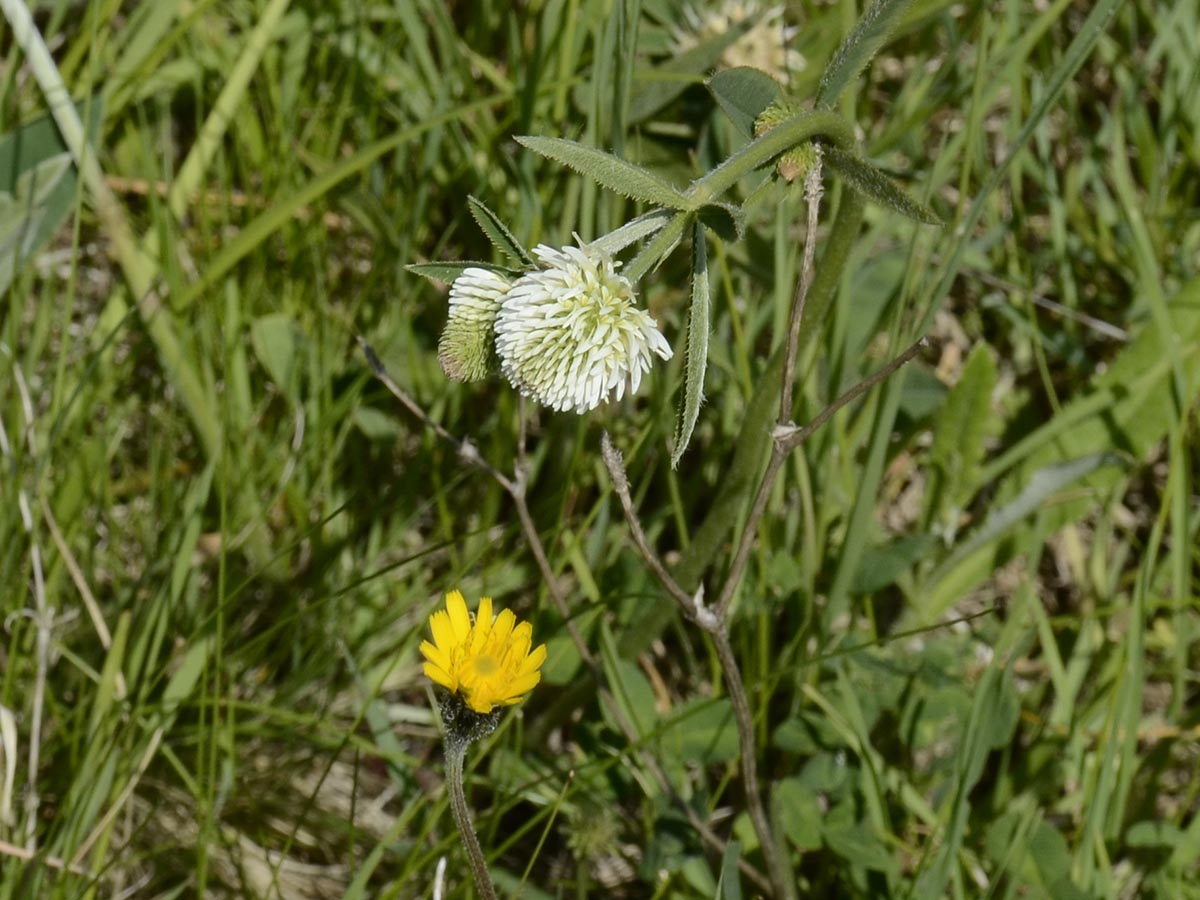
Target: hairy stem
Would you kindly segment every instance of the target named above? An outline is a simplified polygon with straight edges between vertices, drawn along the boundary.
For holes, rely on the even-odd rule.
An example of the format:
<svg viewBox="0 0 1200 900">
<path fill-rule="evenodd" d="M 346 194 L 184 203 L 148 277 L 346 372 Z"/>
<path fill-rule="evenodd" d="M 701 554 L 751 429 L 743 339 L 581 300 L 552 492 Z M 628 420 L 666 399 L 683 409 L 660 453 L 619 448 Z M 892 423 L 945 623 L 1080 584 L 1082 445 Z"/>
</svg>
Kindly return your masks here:
<svg viewBox="0 0 1200 900">
<path fill-rule="evenodd" d="M 463 770 L 467 741 L 448 741 L 446 747 L 446 782 L 449 792 L 451 808 L 461 840 L 466 850 L 478 891 L 485 900 L 497 900 L 497 895 L 487 868 L 486 861 L 474 830 L 465 797 Z"/>
</svg>

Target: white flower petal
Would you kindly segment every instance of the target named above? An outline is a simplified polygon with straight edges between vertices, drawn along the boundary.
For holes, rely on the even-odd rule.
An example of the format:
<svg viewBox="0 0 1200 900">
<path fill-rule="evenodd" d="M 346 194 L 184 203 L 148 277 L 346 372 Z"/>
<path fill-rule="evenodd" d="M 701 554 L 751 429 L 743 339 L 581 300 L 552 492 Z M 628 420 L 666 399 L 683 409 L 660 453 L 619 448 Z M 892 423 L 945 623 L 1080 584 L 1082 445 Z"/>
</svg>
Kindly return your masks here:
<svg viewBox="0 0 1200 900">
<path fill-rule="evenodd" d="M 554 409 L 587 412 L 608 399 L 615 390 L 619 400 L 628 382 L 633 393 L 650 367 L 651 353 L 668 360 L 672 350 L 648 313 L 635 306 L 632 283 L 618 273 L 611 257 L 586 245 L 555 249 L 541 244 L 532 250 L 542 267 L 521 277 L 504 295 L 495 319 L 496 349 L 504 374 L 521 393 Z"/>
</svg>

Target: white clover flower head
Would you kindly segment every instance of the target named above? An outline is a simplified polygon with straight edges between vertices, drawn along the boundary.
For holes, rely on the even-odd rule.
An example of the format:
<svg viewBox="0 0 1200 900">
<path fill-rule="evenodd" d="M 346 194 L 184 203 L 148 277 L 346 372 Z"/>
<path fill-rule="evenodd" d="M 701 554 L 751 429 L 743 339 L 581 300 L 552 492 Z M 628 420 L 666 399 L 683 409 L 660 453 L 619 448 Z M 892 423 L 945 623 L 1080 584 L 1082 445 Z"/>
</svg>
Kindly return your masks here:
<svg viewBox="0 0 1200 900">
<path fill-rule="evenodd" d="M 541 244 L 533 250 L 541 266 L 518 279 L 506 293 L 495 321 L 496 345 L 502 372 L 522 394 L 556 410 L 590 411 L 613 394 L 620 400 L 628 382 L 632 394 L 638 389 L 643 374 L 649 371 L 652 353 L 669 360 L 673 352 L 650 315 L 636 306 L 632 283 L 617 272 L 611 256 L 580 241 L 580 247 L 568 246 L 558 250 Z"/>
<path fill-rule="evenodd" d="M 493 327 L 503 298 L 512 282 L 503 274 L 479 267 L 472 267 L 464 270 L 451 286 L 447 324 L 439 343 L 439 362 L 447 376 L 458 381 L 474 381 L 482 378 L 494 370 Z"/>
<path fill-rule="evenodd" d="M 691 4 L 684 7 L 685 28 L 672 28 L 676 53 L 682 53 L 725 33 L 747 19 L 755 16 L 759 19 L 748 31 L 724 50 L 720 59 L 721 66 L 728 68 L 750 66 L 765 72 L 786 86 L 789 76 L 805 68 L 806 62 L 802 54 L 789 46 L 799 32 L 799 27 L 786 25 L 783 5 L 765 7 L 757 0 L 724 0 L 714 9 L 701 11 Z"/>
</svg>

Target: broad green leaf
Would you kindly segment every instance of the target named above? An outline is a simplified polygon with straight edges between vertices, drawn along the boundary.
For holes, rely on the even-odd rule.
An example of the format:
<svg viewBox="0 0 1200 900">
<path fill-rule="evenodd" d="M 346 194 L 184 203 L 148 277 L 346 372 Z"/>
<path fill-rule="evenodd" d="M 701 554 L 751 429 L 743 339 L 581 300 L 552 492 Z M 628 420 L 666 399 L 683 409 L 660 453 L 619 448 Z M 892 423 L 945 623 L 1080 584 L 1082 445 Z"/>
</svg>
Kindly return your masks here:
<svg viewBox="0 0 1200 900">
<path fill-rule="evenodd" d="M 711 229 L 723 240 L 733 243 L 741 240 L 744 234 L 745 217 L 741 207 L 725 202 L 713 202 L 704 205 L 698 210 L 697 214 L 702 224 Z"/>
<path fill-rule="evenodd" d="M 702 698 L 688 702 L 674 710 L 662 726 L 658 741 L 664 757 L 671 757 L 682 763 L 694 762 L 707 763 L 728 761 L 736 758 L 739 751 L 738 737 L 732 707 L 727 698 L 710 699 Z"/>
<path fill-rule="evenodd" d="M 779 822 L 782 832 L 795 847 L 802 851 L 814 850 L 820 847 L 822 842 L 822 821 L 825 815 L 816 791 L 796 777 L 787 777 L 774 784 L 771 790 L 772 817 Z"/>
<path fill-rule="evenodd" d="M 293 378 L 298 341 L 297 325 L 291 316 L 283 313 L 276 313 L 258 317 L 251 326 L 251 341 L 256 355 L 268 375 L 288 397 L 293 394 Z"/>
<path fill-rule="evenodd" d="M 929 520 L 937 522 L 939 531 L 951 543 L 957 530 L 960 513 L 966 501 L 976 492 L 979 467 L 984 455 L 984 440 L 992 430 L 995 417 L 991 410 L 991 396 L 996 384 L 997 371 L 990 349 L 985 343 L 978 343 L 969 355 L 958 382 L 947 395 L 933 427 L 933 442 L 929 457 L 934 469 L 929 496 Z"/>
<path fill-rule="evenodd" d="M 690 203 L 683 194 L 664 180 L 645 169 L 603 151 L 565 139 L 537 136 L 516 136 L 517 142 L 537 153 L 591 178 L 601 185 L 624 196 L 658 206 L 681 210 L 689 209 Z"/>
<path fill-rule="evenodd" d="M 932 535 L 918 534 L 903 537 L 868 548 L 863 555 L 851 587 L 852 592 L 858 594 L 874 593 L 894 583 L 897 579 L 925 557 L 936 543 Z"/>
<path fill-rule="evenodd" d="M 602 619 L 600 631 L 602 663 L 606 680 L 618 706 L 640 736 L 649 736 L 654 730 L 658 719 L 653 689 L 637 665 L 619 656 L 613 636 L 606 623 Z M 604 716 L 615 729 L 621 730 L 606 706 Z"/>
<path fill-rule="evenodd" d="M 904 192 L 881 170 L 866 160 L 851 152 L 844 151 L 830 144 L 823 148 L 823 159 L 830 169 L 845 179 L 850 186 L 875 202 L 920 223 L 936 225 L 943 224 L 941 219 L 930 209 Z"/>
<path fill-rule="evenodd" d="M 738 130 L 748 137 L 754 137 L 754 124 L 763 111 L 783 93 L 778 82 L 762 71 L 751 67 L 737 67 L 717 72 L 705 84 L 717 102 Z"/>
<path fill-rule="evenodd" d="M 866 66 L 883 45 L 911 0 L 875 0 L 836 52 L 822 75 L 815 100 L 817 107 L 830 107 L 834 105 L 845 88 Z"/>
<path fill-rule="evenodd" d="M 700 82 L 704 74 L 712 69 L 726 49 L 744 35 L 754 24 L 756 17 L 750 16 L 725 31 L 653 68 L 635 73 L 635 90 L 629 106 L 628 124 L 637 124 L 660 110 L 692 85 Z"/>
<path fill-rule="evenodd" d="M 685 364 L 684 398 L 680 410 L 671 463 L 676 468 L 692 436 L 703 397 L 703 388 L 707 359 L 710 322 L 710 297 L 705 230 L 702 223 L 697 222 L 693 229 L 692 297 L 690 308 Z"/>
<path fill-rule="evenodd" d="M 472 196 L 468 196 L 468 206 L 472 216 L 481 229 L 497 249 L 524 267 L 533 267 L 535 263 L 534 259 L 528 251 L 512 234 L 502 220 L 481 201 Z"/>
<path fill-rule="evenodd" d="M 468 268 L 481 268 L 505 274 L 511 277 L 519 277 L 522 273 L 518 270 L 498 266 L 492 263 L 476 261 L 461 261 L 457 262 L 438 262 L 410 264 L 405 266 L 406 270 L 434 282 L 451 283 L 455 280 Z"/>
<path fill-rule="evenodd" d="M 369 440 L 386 441 L 394 440 L 402 433 L 402 429 L 398 421 L 392 416 L 370 406 L 360 406 L 355 408 L 352 417 L 352 421 Z"/>
<path fill-rule="evenodd" d="M 77 193 L 77 173 L 53 119 L 47 115 L 0 137 L 0 294 L 6 291 L 16 271 L 44 245 L 62 225 L 74 206 Z M 94 140 L 101 113 L 100 100 L 92 99 L 80 105 L 80 110 L 88 114 L 87 135 Z"/>
</svg>

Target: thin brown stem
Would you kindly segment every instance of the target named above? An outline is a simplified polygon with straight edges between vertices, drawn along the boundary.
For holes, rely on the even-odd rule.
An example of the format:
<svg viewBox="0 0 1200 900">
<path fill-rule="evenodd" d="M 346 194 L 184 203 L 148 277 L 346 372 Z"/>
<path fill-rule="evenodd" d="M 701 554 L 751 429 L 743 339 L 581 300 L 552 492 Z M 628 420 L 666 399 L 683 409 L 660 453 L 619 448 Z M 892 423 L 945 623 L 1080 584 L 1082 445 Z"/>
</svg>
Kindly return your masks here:
<svg viewBox="0 0 1200 900">
<path fill-rule="evenodd" d="M 423 408 L 402 388 L 393 380 L 373 349 L 361 336 L 357 340 L 375 376 L 412 415 L 420 420 L 439 437 L 456 448 L 460 456 L 466 461 L 483 470 L 507 491 L 511 494 L 516 490 L 512 480 L 491 466 L 479 453 L 475 445 L 468 440 L 458 438 L 429 416 Z"/>
<path fill-rule="evenodd" d="M 696 621 L 699 601 L 682 589 L 670 574 L 650 545 L 633 505 L 622 454 L 615 448 L 606 430 L 601 439 L 602 458 L 608 470 L 636 546 L 648 567 L 666 591 L 679 605 L 683 613 L 692 621 Z"/>
<path fill-rule="evenodd" d="M 801 428 L 792 429 L 786 428 L 776 433 L 776 439 L 785 452 L 790 452 L 801 445 L 833 416 L 845 406 L 862 396 L 887 379 L 918 355 L 927 344 L 926 337 L 921 337 L 910 345 L 899 355 L 882 368 L 846 391 L 824 409 L 808 424 Z"/>
<path fill-rule="evenodd" d="M 757 752 L 753 721 L 746 692 L 726 629 L 722 622 L 722 627 L 711 635 L 722 669 L 726 686 L 734 713 L 739 737 L 740 759 L 747 809 L 759 841 L 776 896 L 793 900 L 797 898 L 795 878 L 777 841 L 763 805 L 758 782 L 757 765 Z"/>
<path fill-rule="evenodd" d="M 474 830 L 465 797 L 463 768 L 467 742 L 448 742 L 446 748 L 446 782 L 449 792 L 450 804 L 457 828 L 468 857 L 479 893 L 486 900 L 498 900 L 487 866 L 486 861 Z"/>
</svg>

